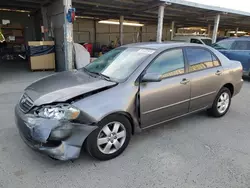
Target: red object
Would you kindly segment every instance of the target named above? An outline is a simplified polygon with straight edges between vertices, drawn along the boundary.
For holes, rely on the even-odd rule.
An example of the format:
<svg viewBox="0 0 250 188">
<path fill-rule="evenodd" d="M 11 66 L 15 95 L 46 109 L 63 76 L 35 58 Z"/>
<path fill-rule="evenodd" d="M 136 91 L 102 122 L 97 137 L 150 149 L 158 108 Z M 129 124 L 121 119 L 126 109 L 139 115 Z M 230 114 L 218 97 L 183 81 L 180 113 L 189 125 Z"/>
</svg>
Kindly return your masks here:
<svg viewBox="0 0 250 188">
<path fill-rule="evenodd" d="M 75 16 L 76 16 L 74 10 L 71 14 L 72 22 L 73 24 L 75 20 Z"/>
<path fill-rule="evenodd" d="M 87 50 L 90 54 L 92 56 L 93 45 L 89 43 L 86 43 L 82 45 L 87 49 Z"/>
</svg>

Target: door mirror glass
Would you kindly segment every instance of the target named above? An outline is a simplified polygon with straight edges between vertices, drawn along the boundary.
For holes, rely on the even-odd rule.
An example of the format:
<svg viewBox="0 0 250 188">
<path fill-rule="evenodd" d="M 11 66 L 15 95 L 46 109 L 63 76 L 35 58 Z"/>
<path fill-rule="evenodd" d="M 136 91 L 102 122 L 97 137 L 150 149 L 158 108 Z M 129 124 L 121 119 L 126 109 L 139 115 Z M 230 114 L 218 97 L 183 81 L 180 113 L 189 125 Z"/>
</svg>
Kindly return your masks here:
<svg viewBox="0 0 250 188">
<path fill-rule="evenodd" d="M 163 79 L 161 79 L 161 75 L 156 73 L 147 73 L 143 76 L 142 81 L 143 82 L 159 82 Z"/>
</svg>

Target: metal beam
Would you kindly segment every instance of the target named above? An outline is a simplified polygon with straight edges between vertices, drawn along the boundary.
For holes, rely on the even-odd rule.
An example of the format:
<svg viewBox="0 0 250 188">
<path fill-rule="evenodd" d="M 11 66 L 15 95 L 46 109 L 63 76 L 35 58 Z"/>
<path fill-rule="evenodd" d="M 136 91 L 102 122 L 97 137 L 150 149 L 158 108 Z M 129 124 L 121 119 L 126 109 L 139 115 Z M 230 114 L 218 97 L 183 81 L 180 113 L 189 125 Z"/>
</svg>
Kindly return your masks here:
<svg viewBox="0 0 250 188">
<path fill-rule="evenodd" d="M 220 14 L 218 14 L 215 18 L 214 24 L 214 28 L 212 38 L 212 42 L 215 43 L 216 42 L 218 29 L 220 20 Z"/>
<path fill-rule="evenodd" d="M 39 4 L 39 5 L 43 3 L 43 0 L 15 0 L 16 2 L 25 3 L 30 3 Z"/>
<path fill-rule="evenodd" d="M 74 3 L 89 5 L 90 5 L 98 7 L 105 7 L 110 8 L 121 9 L 125 9 L 129 10 L 132 8 L 128 7 L 113 5 L 109 4 L 111 3 L 105 4 L 107 3 L 101 3 L 91 2 L 80 0 L 73 0 Z"/>
<path fill-rule="evenodd" d="M 20 8 L 18 7 L 23 8 L 37 8 L 41 6 L 37 4 L 33 4 L 27 3 L 28 4 L 22 3 L 13 3 L 9 2 L 11 3 L 5 2 L 1 2 L 0 5 L 1 8 L 5 6 L 16 8 Z"/>
<path fill-rule="evenodd" d="M 165 5 L 160 5 L 159 7 L 158 14 L 158 18 L 157 33 L 157 37 L 156 41 L 158 42 L 162 42 L 162 35 L 163 27 L 164 13 Z"/>
</svg>

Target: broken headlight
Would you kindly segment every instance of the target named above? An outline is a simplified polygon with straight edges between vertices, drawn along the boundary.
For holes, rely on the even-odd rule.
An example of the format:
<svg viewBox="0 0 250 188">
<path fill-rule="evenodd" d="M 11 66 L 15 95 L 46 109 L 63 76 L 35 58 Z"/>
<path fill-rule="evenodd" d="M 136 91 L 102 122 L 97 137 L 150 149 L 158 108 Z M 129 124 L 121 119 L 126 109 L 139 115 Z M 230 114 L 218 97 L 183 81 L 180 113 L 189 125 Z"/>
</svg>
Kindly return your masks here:
<svg viewBox="0 0 250 188">
<path fill-rule="evenodd" d="M 59 105 L 47 106 L 42 107 L 35 111 L 35 115 L 44 118 L 52 119 L 63 120 L 73 120 L 77 119 L 80 113 L 80 110 L 73 106 L 68 104 L 57 104 Z"/>
</svg>

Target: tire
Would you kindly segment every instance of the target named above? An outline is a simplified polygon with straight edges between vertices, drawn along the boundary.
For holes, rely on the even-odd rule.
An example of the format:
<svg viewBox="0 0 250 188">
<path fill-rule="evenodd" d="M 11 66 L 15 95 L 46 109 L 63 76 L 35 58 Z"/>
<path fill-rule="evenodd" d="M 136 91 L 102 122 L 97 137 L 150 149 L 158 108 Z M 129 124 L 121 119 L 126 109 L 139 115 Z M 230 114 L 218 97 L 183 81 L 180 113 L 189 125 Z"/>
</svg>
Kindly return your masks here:
<svg viewBox="0 0 250 188">
<path fill-rule="evenodd" d="M 225 87 L 223 87 L 219 92 L 216 97 L 213 103 L 213 104 L 212 108 L 208 110 L 209 115 L 210 115 L 214 117 L 221 117 L 225 115 L 228 111 L 230 107 L 231 103 L 231 99 L 232 95 L 229 89 Z M 224 100 L 222 100 L 224 95 L 224 97 L 227 96 L 228 97 Z M 223 109 L 223 105 L 225 105 L 224 107 Z M 220 102 L 221 106 L 219 104 Z"/>
<path fill-rule="evenodd" d="M 99 128 L 92 132 L 88 137 L 86 141 L 86 145 L 85 146 L 88 153 L 93 157 L 99 160 L 109 160 L 114 158 L 118 156 L 125 150 L 129 143 L 131 136 L 132 130 L 130 121 L 124 116 L 123 115 L 119 115 L 115 114 L 117 115 L 111 115 L 105 118 L 100 122 L 98 124 Z M 119 124 L 119 128 L 117 128 L 118 126 Z"/>
</svg>

